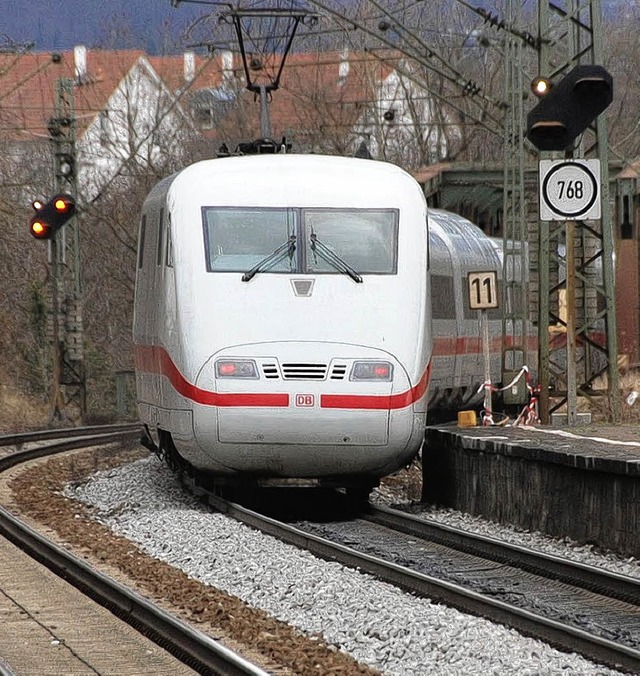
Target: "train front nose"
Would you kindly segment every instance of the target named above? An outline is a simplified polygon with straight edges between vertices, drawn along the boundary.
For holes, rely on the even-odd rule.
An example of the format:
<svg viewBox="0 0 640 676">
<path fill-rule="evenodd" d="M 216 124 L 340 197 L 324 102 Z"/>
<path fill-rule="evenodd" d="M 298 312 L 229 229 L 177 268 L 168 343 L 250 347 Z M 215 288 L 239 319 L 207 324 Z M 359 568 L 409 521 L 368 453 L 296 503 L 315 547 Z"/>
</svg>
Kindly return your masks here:
<svg viewBox="0 0 640 676">
<path fill-rule="evenodd" d="M 388 467 L 391 458 L 404 450 L 412 434 L 414 422 L 413 409 L 402 397 L 412 389 L 405 369 L 388 354 L 378 350 L 344 344 L 310 343 L 267 344 L 235 347 L 213 355 L 201 369 L 197 384 L 199 388 L 216 391 L 217 406 L 207 412 L 200 406 L 193 421 L 199 445 L 204 450 L 209 446 L 216 449 L 217 460 L 232 470 L 275 475 L 302 476 L 318 476 L 337 473 L 381 472 Z"/>
</svg>

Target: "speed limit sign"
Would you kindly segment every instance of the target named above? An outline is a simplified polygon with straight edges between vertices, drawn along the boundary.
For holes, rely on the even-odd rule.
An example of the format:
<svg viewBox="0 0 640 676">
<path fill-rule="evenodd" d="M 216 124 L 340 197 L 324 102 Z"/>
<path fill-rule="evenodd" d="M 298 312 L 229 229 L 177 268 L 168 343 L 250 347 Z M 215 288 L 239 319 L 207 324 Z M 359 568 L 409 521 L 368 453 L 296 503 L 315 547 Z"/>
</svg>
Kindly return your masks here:
<svg viewBox="0 0 640 676">
<path fill-rule="evenodd" d="M 600 173 L 600 160 L 541 160 L 539 165 L 540 185 L 540 219 L 544 221 L 557 220 L 572 220 L 597 219 L 601 218 Z"/>
</svg>

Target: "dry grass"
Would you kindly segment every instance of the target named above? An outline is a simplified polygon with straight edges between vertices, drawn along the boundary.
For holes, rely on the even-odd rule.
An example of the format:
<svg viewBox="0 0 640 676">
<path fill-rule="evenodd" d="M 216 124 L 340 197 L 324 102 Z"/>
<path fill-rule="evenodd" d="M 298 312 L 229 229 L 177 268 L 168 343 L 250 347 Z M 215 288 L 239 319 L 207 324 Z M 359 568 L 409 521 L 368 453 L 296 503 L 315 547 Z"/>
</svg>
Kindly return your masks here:
<svg viewBox="0 0 640 676">
<path fill-rule="evenodd" d="M 29 429 L 46 427 L 49 421 L 49 404 L 38 399 L 24 394 L 8 383 L 3 377 L 0 381 L 0 431 L 9 432 L 15 432 Z"/>
<path fill-rule="evenodd" d="M 417 502 L 421 500 L 422 486 L 422 468 L 421 461 L 417 458 L 407 467 L 399 470 L 391 475 L 381 479 L 380 486 L 376 491 L 383 497 L 388 498 L 390 502 Z"/>
<path fill-rule="evenodd" d="M 629 370 L 620 374 L 620 386 L 619 417 L 615 422 L 626 425 L 633 425 L 640 424 L 640 372 L 636 370 Z M 578 403 L 578 410 L 582 412 L 591 412 L 593 422 L 614 422 L 613 416 L 608 397 L 597 397 L 590 400 L 580 396 Z M 607 378 L 603 377 L 594 383 L 594 389 L 607 391 Z M 634 392 L 638 393 L 635 398 L 629 396 Z"/>
</svg>

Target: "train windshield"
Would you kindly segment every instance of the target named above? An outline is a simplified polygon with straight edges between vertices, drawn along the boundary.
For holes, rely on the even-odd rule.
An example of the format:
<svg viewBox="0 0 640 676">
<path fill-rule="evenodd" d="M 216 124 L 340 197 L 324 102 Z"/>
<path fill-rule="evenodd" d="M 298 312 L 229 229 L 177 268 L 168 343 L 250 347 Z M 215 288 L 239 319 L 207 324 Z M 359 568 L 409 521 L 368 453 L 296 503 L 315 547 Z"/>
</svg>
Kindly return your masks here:
<svg viewBox="0 0 640 676">
<path fill-rule="evenodd" d="M 357 276 L 364 274 L 396 274 L 397 267 L 398 211 L 394 209 L 318 209 L 226 207 L 202 207 L 207 266 L 208 272 L 241 272 L 245 274 L 258 266 L 258 272 L 277 272 L 342 274 L 350 270 Z M 285 256 L 272 256 L 290 241 L 295 242 L 295 247 L 288 248 Z"/>
<path fill-rule="evenodd" d="M 315 247 L 311 247 L 312 237 L 320 241 L 353 269 L 359 273 L 392 274 L 396 272 L 397 214 L 396 210 L 323 210 L 304 210 L 303 214 L 304 240 L 307 244 L 307 272 L 335 272 L 335 265 L 325 257 L 318 255 Z"/>
<path fill-rule="evenodd" d="M 294 215 L 286 209 L 216 208 L 204 208 L 204 230 L 208 271 L 240 271 L 245 272 L 262 262 L 294 235 Z M 285 256 L 274 259 L 268 267 L 269 271 L 295 271 L 295 261 L 293 257 Z"/>
</svg>

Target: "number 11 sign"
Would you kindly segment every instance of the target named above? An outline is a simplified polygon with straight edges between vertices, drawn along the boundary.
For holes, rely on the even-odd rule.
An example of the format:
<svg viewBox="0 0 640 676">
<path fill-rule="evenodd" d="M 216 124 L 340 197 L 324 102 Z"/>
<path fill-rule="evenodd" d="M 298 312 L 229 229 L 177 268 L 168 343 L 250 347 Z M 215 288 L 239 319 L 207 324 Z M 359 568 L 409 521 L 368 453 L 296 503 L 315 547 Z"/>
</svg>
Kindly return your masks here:
<svg viewBox="0 0 640 676">
<path fill-rule="evenodd" d="M 469 306 L 471 310 L 480 310 L 493 309 L 498 307 L 497 281 L 497 276 L 495 271 L 486 271 L 482 272 L 469 272 L 468 274 Z"/>
</svg>

